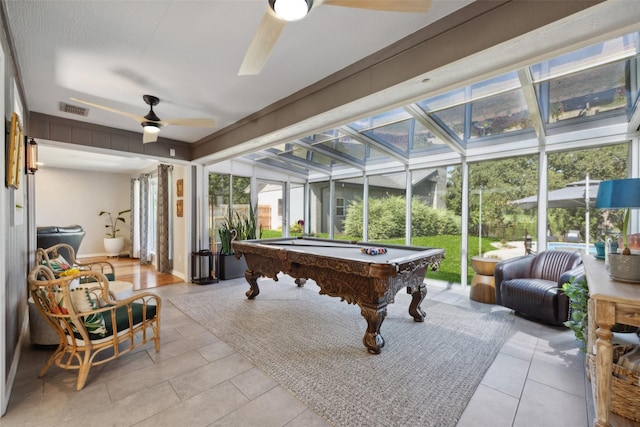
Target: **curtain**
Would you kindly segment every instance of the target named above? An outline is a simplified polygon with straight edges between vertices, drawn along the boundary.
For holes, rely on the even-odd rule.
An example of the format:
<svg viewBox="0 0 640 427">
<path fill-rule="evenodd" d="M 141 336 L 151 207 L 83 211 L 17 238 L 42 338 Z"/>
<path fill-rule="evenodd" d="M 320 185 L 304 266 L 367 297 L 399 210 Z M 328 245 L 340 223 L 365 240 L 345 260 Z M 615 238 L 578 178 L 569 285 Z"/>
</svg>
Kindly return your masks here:
<svg viewBox="0 0 640 427">
<path fill-rule="evenodd" d="M 161 164 L 158 168 L 158 182 L 156 236 L 156 245 L 157 271 L 161 273 L 171 273 L 173 269 L 173 264 L 172 253 L 173 249 L 172 234 L 171 185 L 172 180 L 171 178 L 172 166 Z"/>
<path fill-rule="evenodd" d="M 140 187 L 138 178 L 131 179 L 130 202 L 131 210 L 132 208 L 131 217 L 130 238 L 131 244 L 130 257 L 135 258 L 140 258 L 140 208 L 139 197 Z"/>
<path fill-rule="evenodd" d="M 139 245 L 140 243 L 139 252 L 140 264 L 142 265 L 151 263 L 151 256 L 149 248 L 148 230 L 149 230 L 149 174 L 142 174 L 139 179 L 139 221 L 138 225 L 139 235 Z"/>
</svg>

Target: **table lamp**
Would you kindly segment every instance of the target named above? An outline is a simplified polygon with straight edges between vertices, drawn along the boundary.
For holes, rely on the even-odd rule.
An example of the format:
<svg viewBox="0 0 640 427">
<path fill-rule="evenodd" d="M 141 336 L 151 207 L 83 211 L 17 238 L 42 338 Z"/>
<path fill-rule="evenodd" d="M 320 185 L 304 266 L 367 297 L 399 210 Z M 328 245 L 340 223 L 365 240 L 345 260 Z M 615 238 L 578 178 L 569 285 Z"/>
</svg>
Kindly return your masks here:
<svg viewBox="0 0 640 427">
<path fill-rule="evenodd" d="M 640 208 L 640 178 L 632 178 L 628 179 L 624 179 L 604 181 L 600 182 L 595 206 L 596 208 L 617 209 L 626 209 L 622 230 L 624 250 L 622 254 L 609 254 L 610 276 L 615 279 L 632 282 L 640 282 L 640 263 L 637 255 L 632 255 L 629 249 L 628 242 L 628 226 L 630 209 L 635 208 Z"/>
</svg>

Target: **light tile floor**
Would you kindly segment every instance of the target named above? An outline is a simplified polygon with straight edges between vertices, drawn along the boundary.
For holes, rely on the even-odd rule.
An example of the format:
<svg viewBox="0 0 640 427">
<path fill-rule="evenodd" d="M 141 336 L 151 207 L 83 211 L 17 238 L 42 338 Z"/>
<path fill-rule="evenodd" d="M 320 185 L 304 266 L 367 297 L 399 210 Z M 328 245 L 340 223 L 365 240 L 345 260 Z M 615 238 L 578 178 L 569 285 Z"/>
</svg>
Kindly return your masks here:
<svg viewBox="0 0 640 427">
<path fill-rule="evenodd" d="M 104 366 L 92 368 L 86 387 L 79 392 L 75 391 L 76 374 L 53 366 L 44 378 L 38 380 L 37 373 L 52 350 L 38 348 L 25 343 L 7 413 L 0 420 L 0 426 L 179 426 L 276 426 L 299 427 L 329 426 L 327 422 L 241 355 L 173 306 L 169 299 L 179 294 L 208 291 L 213 286 L 237 286 L 242 293 L 247 286 L 243 278 L 206 286 L 179 284 L 149 289 L 163 297 L 161 351 L 156 354 L 151 343 Z M 458 423 L 460 427 L 541 426 L 586 427 L 593 416 L 590 386 L 585 377 L 584 358 L 571 331 L 565 328 L 545 326 L 516 316 L 511 335 L 485 376 Z M 429 281 L 427 298 L 486 311 L 505 308 L 471 301 L 460 285 L 448 285 Z"/>
</svg>

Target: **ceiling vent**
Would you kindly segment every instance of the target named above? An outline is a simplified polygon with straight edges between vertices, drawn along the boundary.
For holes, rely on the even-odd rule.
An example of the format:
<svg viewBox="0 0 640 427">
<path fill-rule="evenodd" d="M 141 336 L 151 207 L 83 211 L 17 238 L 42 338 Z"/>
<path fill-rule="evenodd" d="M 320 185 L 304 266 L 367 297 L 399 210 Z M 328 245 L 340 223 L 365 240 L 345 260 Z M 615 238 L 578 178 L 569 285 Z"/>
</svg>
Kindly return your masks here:
<svg viewBox="0 0 640 427">
<path fill-rule="evenodd" d="M 59 107 L 60 111 L 68 113 L 86 117 L 88 114 L 89 110 L 88 108 L 80 107 L 68 104 L 64 102 L 60 102 Z"/>
</svg>

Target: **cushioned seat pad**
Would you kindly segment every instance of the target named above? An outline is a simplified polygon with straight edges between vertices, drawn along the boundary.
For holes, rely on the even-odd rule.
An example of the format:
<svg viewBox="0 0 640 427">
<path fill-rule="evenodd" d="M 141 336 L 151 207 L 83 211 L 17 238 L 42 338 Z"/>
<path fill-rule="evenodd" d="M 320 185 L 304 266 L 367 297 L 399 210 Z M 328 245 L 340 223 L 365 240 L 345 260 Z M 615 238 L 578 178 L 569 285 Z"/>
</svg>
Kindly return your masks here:
<svg viewBox="0 0 640 427">
<path fill-rule="evenodd" d="M 520 300 L 525 303 L 539 305 L 543 303 L 545 296 L 548 292 L 556 292 L 557 288 L 557 283 L 552 281 L 541 279 L 527 278 L 525 279 L 514 279 L 503 282 L 502 287 L 502 296 L 503 298 Z"/>
<path fill-rule="evenodd" d="M 116 309 L 116 326 L 118 332 L 128 329 L 130 325 L 129 324 L 128 311 L 126 306 L 122 306 Z M 112 318 L 110 312 L 103 312 L 104 316 L 105 324 L 107 331 L 105 336 L 89 334 L 91 340 L 98 340 L 113 335 L 113 329 Z M 132 307 L 133 325 L 140 324 L 143 320 L 143 304 L 133 303 Z M 152 319 L 156 314 L 156 305 L 147 305 L 146 314 L 146 320 Z M 75 336 L 79 339 L 83 339 L 80 334 L 76 333 Z"/>
</svg>

